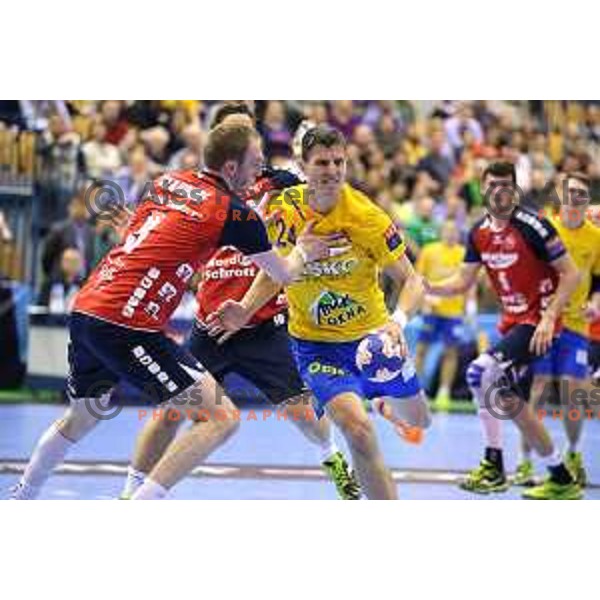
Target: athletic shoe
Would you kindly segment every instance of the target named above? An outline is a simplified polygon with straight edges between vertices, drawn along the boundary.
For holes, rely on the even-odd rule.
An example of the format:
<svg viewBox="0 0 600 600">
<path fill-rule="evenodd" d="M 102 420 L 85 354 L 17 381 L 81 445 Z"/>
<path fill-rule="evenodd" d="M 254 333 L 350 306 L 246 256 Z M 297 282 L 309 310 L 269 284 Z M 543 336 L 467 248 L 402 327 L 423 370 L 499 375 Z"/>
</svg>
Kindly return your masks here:
<svg viewBox="0 0 600 600">
<path fill-rule="evenodd" d="M 535 471 L 533 463 L 531 460 L 528 459 L 521 462 L 517 467 L 513 480 L 514 485 L 529 487 L 536 485 L 535 476 Z"/>
<path fill-rule="evenodd" d="M 464 481 L 458 485 L 461 489 L 475 493 L 486 494 L 496 492 L 504 492 L 508 490 L 509 484 L 504 472 L 499 469 L 491 462 L 483 458 L 480 465 L 469 473 Z"/>
<path fill-rule="evenodd" d="M 549 477 L 543 484 L 533 487 L 523 492 L 522 497 L 526 499 L 537 500 L 578 500 L 583 498 L 583 492 L 580 487 L 574 481 L 566 484 L 558 483 Z"/>
<path fill-rule="evenodd" d="M 361 496 L 361 491 L 360 486 L 353 472 L 350 471 L 348 464 L 341 452 L 338 451 L 321 464 L 335 485 L 339 496 L 343 500 L 359 500 Z"/>
<path fill-rule="evenodd" d="M 418 445 L 421 444 L 424 438 L 424 430 L 420 427 L 411 425 L 404 420 L 394 417 L 393 411 L 389 405 L 382 399 L 375 399 L 372 404 L 375 411 L 392 424 L 398 436 L 405 442 Z"/>
<path fill-rule="evenodd" d="M 583 455 L 579 452 L 568 452 L 565 460 L 565 464 L 576 482 L 581 488 L 585 488 L 587 485 L 587 473 L 583 461 Z"/>
<path fill-rule="evenodd" d="M 19 483 L 9 489 L 9 500 L 29 500 L 34 499 L 36 494 L 36 490 L 29 485 L 20 481 Z"/>
<path fill-rule="evenodd" d="M 432 406 L 436 411 L 443 412 L 450 412 L 451 408 L 451 398 L 449 394 L 441 392 L 437 394 Z"/>
</svg>

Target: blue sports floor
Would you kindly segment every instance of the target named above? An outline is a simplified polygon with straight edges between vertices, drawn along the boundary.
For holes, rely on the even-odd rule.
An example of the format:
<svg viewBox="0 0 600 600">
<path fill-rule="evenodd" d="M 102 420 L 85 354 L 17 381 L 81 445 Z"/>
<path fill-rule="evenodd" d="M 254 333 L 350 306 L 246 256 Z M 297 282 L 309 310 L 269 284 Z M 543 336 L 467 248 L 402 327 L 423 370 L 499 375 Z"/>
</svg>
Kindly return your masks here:
<svg viewBox="0 0 600 600">
<path fill-rule="evenodd" d="M 238 434 L 209 458 L 207 464 L 173 490 L 171 498 L 188 499 L 336 499 L 335 490 L 322 474 L 315 451 L 291 423 L 277 422 L 273 417 L 262 422 L 261 409 L 256 409 L 257 421 L 247 420 L 248 412 L 242 412 L 242 426 Z M 376 424 L 387 463 L 393 470 L 401 499 L 517 499 L 522 489 L 513 486 L 507 493 L 484 496 L 471 495 L 457 488 L 456 479 L 479 462 L 481 445 L 479 422 L 475 415 L 437 414 L 423 444 L 419 446 L 410 446 L 400 440 L 385 421 L 377 419 Z M 41 497 L 47 499 L 112 499 L 118 496 L 124 480 L 125 468 L 132 450 L 136 433 L 142 425 L 137 409 L 126 409 L 116 418 L 102 424 L 69 455 L 63 469 L 49 480 Z M 63 414 L 63 407 L 36 405 L 1 405 L 0 410 L 0 497 L 6 497 L 6 490 L 16 482 L 38 437 L 54 419 Z M 600 499 L 600 421 L 586 422 L 583 449 L 592 485 L 586 492 L 587 499 Z M 512 424 L 504 424 L 507 469 L 514 469 L 517 447 L 517 432 Z M 555 440 L 562 445 L 564 441 L 561 422 L 547 422 Z M 338 444 L 344 446 L 338 433 Z"/>
</svg>

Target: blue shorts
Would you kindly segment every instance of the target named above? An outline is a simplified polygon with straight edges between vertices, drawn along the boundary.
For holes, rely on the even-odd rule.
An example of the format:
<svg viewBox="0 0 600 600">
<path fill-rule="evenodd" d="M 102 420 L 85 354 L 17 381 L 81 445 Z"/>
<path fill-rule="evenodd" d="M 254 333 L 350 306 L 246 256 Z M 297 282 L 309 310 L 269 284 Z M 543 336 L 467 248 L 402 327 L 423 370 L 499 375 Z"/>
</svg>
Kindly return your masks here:
<svg viewBox="0 0 600 600">
<path fill-rule="evenodd" d="M 589 373 L 588 358 L 589 346 L 589 342 L 586 337 L 564 328 L 559 337 L 555 339 L 549 351 L 543 357 L 539 358 L 533 363 L 532 368 L 534 375 L 540 375 L 552 377 L 564 377 L 568 376 L 577 379 L 586 379 Z"/>
<path fill-rule="evenodd" d="M 175 396 L 190 387 L 206 373 L 201 364 L 180 346 L 160 332 L 146 332 L 114 324 L 79 313 L 72 313 L 69 322 L 70 341 L 68 348 L 69 373 L 67 381 L 67 390 L 71 398 L 96 398 L 112 389 L 118 382 L 123 380 L 132 385 L 158 404 Z"/>
<path fill-rule="evenodd" d="M 370 381 L 356 366 L 356 352 L 361 340 L 340 343 L 322 342 L 313 342 L 291 338 L 291 344 L 301 377 L 313 393 L 315 412 L 319 418 L 323 415 L 325 405 L 339 394 L 352 392 L 363 398 L 371 399 L 381 397 L 407 398 L 418 394 L 422 389 L 412 361 L 409 357 L 405 363 L 406 367 L 393 379 L 384 383 Z"/>
<path fill-rule="evenodd" d="M 419 331 L 417 338 L 417 343 L 432 344 L 439 341 L 443 342 L 447 346 L 458 346 L 462 340 L 463 322 L 462 318 L 453 318 L 434 315 L 424 315 L 422 328 Z"/>
</svg>

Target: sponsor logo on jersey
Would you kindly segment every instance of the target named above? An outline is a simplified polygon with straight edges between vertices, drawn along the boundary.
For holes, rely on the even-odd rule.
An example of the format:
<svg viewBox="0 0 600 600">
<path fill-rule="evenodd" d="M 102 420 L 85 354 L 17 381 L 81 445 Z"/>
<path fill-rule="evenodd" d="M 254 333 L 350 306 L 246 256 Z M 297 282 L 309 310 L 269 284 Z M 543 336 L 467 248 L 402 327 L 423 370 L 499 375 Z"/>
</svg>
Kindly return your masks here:
<svg viewBox="0 0 600 600">
<path fill-rule="evenodd" d="M 507 253 L 503 252 L 483 252 L 481 255 L 482 261 L 491 269 L 505 269 L 510 267 L 517 263 L 520 255 L 516 252 L 511 252 Z"/>
<path fill-rule="evenodd" d="M 308 373 L 312 375 L 321 374 L 325 375 L 338 376 L 342 376 L 346 375 L 345 370 L 336 366 L 324 364 L 318 361 L 312 361 L 308 367 Z"/>
<path fill-rule="evenodd" d="M 147 369 L 149 373 L 155 377 L 159 383 L 160 383 L 166 388 L 168 392 L 173 393 L 178 390 L 177 384 L 170 379 L 168 374 L 161 368 L 160 364 L 156 362 L 143 346 L 139 345 L 133 348 L 132 353 L 135 358 L 138 362 L 140 364 Z"/>
<path fill-rule="evenodd" d="M 160 275 L 161 271 L 155 267 L 151 267 L 139 282 L 138 286 L 136 287 L 123 308 L 121 314 L 127 318 L 132 318 L 141 301 L 145 298 L 147 293 L 153 286 Z M 150 302 L 146 309 L 147 314 L 153 317 L 157 315 L 160 310 L 160 306 Z M 153 305 L 157 308 L 151 312 L 148 310 L 151 305 Z"/>
<path fill-rule="evenodd" d="M 323 262 L 318 261 L 307 264 L 303 273 L 303 277 L 308 278 L 330 277 L 334 278 L 347 276 L 355 269 L 359 262 L 358 258 L 351 258 L 349 259 Z"/>
<path fill-rule="evenodd" d="M 402 238 L 395 224 L 391 224 L 386 231 L 384 235 L 387 247 L 391 251 L 393 251 L 399 247 L 402 243 Z"/>
<path fill-rule="evenodd" d="M 212 258 L 207 265 L 204 274 L 205 280 L 215 280 L 246 277 L 253 278 L 257 275 L 257 270 L 252 261 L 247 257 L 241 254 L 237 254 L 233 256 L 225 258 Z"/>
<path fill-rule="evenodd" d="M 366 308 L 347 294 L 341 294 L 330 291 L 322 292 L 311 307 L 311 311 L 314 321 L 317 325 L 342 326 L 349 322 L 366 314 Z"/>
<path fill-rule="evenodd" d="M 542 238 L 542 239 L 546 239 L 549 235 L 550 231 L 537 217 L 531 214 L 522 211 L 516 210 L 515 215 L 516 219 L 531 226 Z"/>
</svg>

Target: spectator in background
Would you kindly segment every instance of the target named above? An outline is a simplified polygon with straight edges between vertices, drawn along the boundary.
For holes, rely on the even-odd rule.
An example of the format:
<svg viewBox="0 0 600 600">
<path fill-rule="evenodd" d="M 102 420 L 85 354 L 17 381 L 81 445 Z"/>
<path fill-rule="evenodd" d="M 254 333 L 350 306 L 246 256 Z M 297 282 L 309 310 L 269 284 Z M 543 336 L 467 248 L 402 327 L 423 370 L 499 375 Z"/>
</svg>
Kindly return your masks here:
<svg viewBox="0 0 600 600">
<path fill-rule="evenodd" d="M 457 108 L 455 114 L 446 120 L 444 124 L 447 139 L 457 157 L 463 149 L 465 133 L 470 134 L 466 137 L 479 145 L 483 142 L 484 136 L 482 128 L 478 121 L 474 118 L 471 109 L 465 104 L 460 104 Z"/>
<path fill-rule="evenodd" d="M 392 157 L 400 145 L 402 137 L 399 127 L 392 114 L 386 113 L 388 114 L 383 114 L 377 125 L 376 134 L 377 143 L 383 152 L 386 158 Z"/>
<path fill-rule="evenodd" d="M 2 210 L 0 210 L 0 242 L 11 242 L 13 238 L 12 233 L 5 216 Z"/>
<path fill-rule="evenodd" d="M 438 189 L 443 189 L 449 182 L 454 166 L 453 161 L 444 153 L 446 142 L 445 135 L 443 129 L 437 128 L 431 133 L 429 153 L 418 163 L 417 170 L 424 171 L 429 174 L 432 179 L 436 181 L 438 185 Z"/>
<path fill-rule="evenodd" d="M 171 158 L 168 165 L 168 169 L 181 169 L 190 168 L 189 165 L 196 165 L 196 168 L 201 168 L 203 143 L 203 132 L 199 124 L 195 123 L 190 123 L 183 130 L 182 136 L 185 146 L 175 153 Z"/>
<path fill-rule="evenodd" d="M 111 178 L 116 174 L 122 163 L 120 153 L 117 147 L 113 144 L 106 141 L 107 128 L 101 119 L 97 119 L 92 128 L 92 139 L 81 146 L 85 167 L 87 177 L 94 179 Z"/>
<path fill-rule="evenodd" d="M 89 273 L 94 260 L 94 229 L 89 222 L 90 215 L 85 202 L 85 187 L 82 186 L 78 193 L 74 196 L 68 206 L 68 218 L 53 225 L 45 241 L 42 257 L 42 267 L 44 274 L 47 278 L 52 276 L 59 267 L 63 252 L 68 248 L 75 248 L 81 254 L 81 275 L 85 278 Z"/>
<path fill-rule="evenodd" d="M 128 108 L 126 114 L 128 122 L 133 126 L 141 130 L 149 129 L 159 125 L 167 126 L 169 122 L 170 116 L 169 110 L 163 106 L 162 101 L 158 100 L 135 100 Z"/>
<path fill-rule="evenodd" d="M 547 181 L 543 171 L 538 169 L 532 170 L 531 179 L 531 186 L 528 192 L 524 196 L 522 202 L 523 207 L 537 214 L 542 210 L 546 210 L 548 197 L 545 189 L 546 185 L 550 180 Z"/>
<path fill-rule="evenodd" d="M 435 202 L 431 196 L 426 195 L 416 198 L 413 202 L 413 213 L 409 220 L 405 223 L 405 229 L 407 234 L 414 242 L 420 248 L 439 239 L 439 225 L 434 219 L 434 214 Z"/>
<path fill-rule="evenodd" d="M 144 189 L 148 183 L 152 181 L 156 173 L 153 171 L 143 145 L 138 145 L 129 152 L 127 164 L 117 174 L 115 181 L 123 191 L 127 206 L 133 207 L 137 204 Z"/>
<path fill-rule="evenodd" d="M 50 118 L 49 129 L 42 134 L 38 149 L 41 161 L 41 171 L 40 180 L 43 192 L 40 220 L 44 225 L 66 217 L 68 200 L 73 194 L 78 181 L 80 164 L 80 136 L 71 130 L 68 124 L 62 117 L 56 115 Z"/>
<path fill-rule="evenodd" d="M 81 275 L 83 262 L 80 252 L 75 248 L 67 248 L 61 253 L 59 262 L 55 270 L 43 284 L 38 299 L 38 304 L 49 308 L 50 312 L 55 313 L 70 313 L 74 298 L 83 283 L 83 279 Z"/>
<path fill-rule="evenodd" d="M 402 148 L 406 155 L 408 164 L 415 167 L 427 154 L 427 148 L 423 143 L 421 134 L 420 134 L 419 129 L 416 123 L 411 123 L 408 128 L 402 144 Z"/>
<path fill-rule="evenodd" d="M 106 128 L 105 141 L 114 145 L 119 146 L 127 134 L 129 129 L 129 124 L 124 109 L 122 101 L 113 100 L 103 101 L 101 108 L 101 118 Z"/>
<path fill-rule="evenodd" d="M 142 131 L 141 138 L 145 146 L 148 157 L 153 164 L 151 169 L 156 172 L 160 172 L 166 170 L 169 159 L 168 145 L 170 138 L 169 132 L 162 126 L 157 126 L 143 132 Z"/>
<path fill-rule="evenodd" d="M 263 119 L 260 129 L 264 144 L 264 151 L 266 159 L 271 162 L 275 159 L 280 158 L 289 159 L 292 155 L 291 145 L 293 136 L 287 125 L 287 120 L 285 104 L 280 101 L 267 101 Z"/>
<path fill-rule="evenodd" d="M 13 240 L 13 235 L 4 214 L 0 209 L 0 280 L 7 275 L 7 271 L 4 270 L 5 257 L 10 256 L 10 248 L 8 251 L 7 249 Z"/>
<path fill-rule="evenodd" d="M 348 140 L 353 138 L 355 128 L 360 124 L 361 118 L 355 113 L 353 100 L 337 100 L 331 102 L 328 120 L 330 125 L 340 130 Z"/>
</svg>

